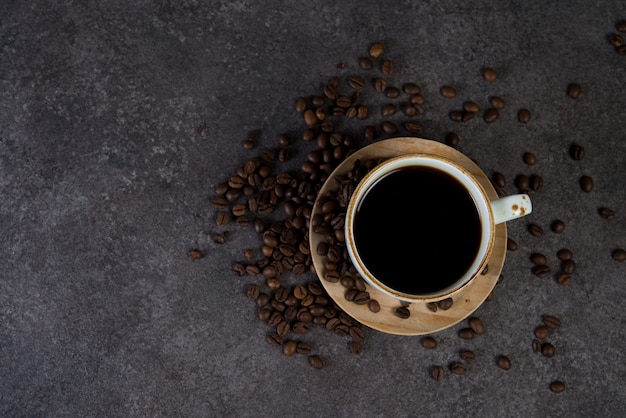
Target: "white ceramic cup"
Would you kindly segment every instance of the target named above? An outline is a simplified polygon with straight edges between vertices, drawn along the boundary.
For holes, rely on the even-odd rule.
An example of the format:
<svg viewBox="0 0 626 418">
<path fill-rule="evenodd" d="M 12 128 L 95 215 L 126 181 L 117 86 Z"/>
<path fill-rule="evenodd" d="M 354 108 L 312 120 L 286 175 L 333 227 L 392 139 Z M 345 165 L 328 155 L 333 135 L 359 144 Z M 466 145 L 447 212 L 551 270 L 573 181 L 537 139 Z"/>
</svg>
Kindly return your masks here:
<svg viewBox="0 0 626 418">
<path fill-rule="evenodd" d="M 509 196 L 495 200 L 490 200 L 482 186 L 469 171 L 452 161 L 443 157 L 429 154 L 409 154 L 384 161 L 373 169 L 358 183 L 349 203 L 345 223 L 345 237 L 347 250 L 353 264 L 362 277 L 372 286 L 383 293 L 399 300 L 410 302 L 424 302 L 435 301 L 450 296 L 465 286 L 484 269 L 491 254 L 495 239 L 495 226 L 500 223 L 527 215 L 532 212 L 532 204 L 529 196 L 525 194 L 520 194 Z M 359 255 L 354 232 L 355 216 L 364 198 L 373 186 L 390 173 L 409 167 L 426 167 L 443 172 L 453 177 L 464 187 L 471 197 L 477 210 L 480 224 L 481 234 L 477 255 L 465 273 L 450 285 L 436 291 L 420 294 L 410 294 L 390 287 L 376 278 L 368 269 Z"/>
</svg>

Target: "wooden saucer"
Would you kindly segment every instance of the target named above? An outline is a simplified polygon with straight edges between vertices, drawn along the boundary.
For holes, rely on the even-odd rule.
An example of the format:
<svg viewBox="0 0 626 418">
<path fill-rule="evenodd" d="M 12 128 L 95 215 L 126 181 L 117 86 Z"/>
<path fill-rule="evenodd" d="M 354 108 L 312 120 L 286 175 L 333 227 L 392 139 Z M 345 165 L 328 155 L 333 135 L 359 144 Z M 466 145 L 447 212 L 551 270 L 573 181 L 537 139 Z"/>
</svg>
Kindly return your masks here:
<svg viewBox="0 0 626 418">
<path fill-rule="evenodd" d="M 371 298 L 379 302 L 381 309 L 378 313 L 371 312 L 366 305 L 359 305 L 344 298 L 345 289 L 339 282 L 333 283 L 324 280 L 324 258 L 311 251 L 314 265 L 322 284 L 331 298 L 348 314 L 363 324 L 379 331 L 399 335 L 417 335 L 433 333 L 449 327 L 465 319 L 481 305 L 490 293 L 495 285 L 503 267 L 506 251 L 507 232 L 506 223 L 496 225 L 494 248 L 488 263 L 487 273 L 477 277 L 453 296 L 453 306 L 447 310 L 438 309 L 436 313 L 428 309 L 425 303 L 414 303 L 409 306 L 410 317 L 402 320 L 394 314 L 395 308 L 401 306 L 399 301 L 390 297 L 366 285 Z M 377 142 L 357 151 L 339 165 L 324 184 L 317 196 L 323 196 L 336 187 L 333 177 L 347 172 L 352 169 L 356 160 L 381 159 L 389 158 L 411 153 L 427 153 L 442 156 L 452 160 L 472 173 L 485 190 L 490 199 L 498 199 L 497 194 L 485 173 L 470 159 L 458 151 L 439 142 L 413 137 L 401 137 Z M 310 248 L 315 249 L 324 236 L 310 231 Z M 318 205 L 314 205 L 312 217 L 317 213 Z"/>
</svg>

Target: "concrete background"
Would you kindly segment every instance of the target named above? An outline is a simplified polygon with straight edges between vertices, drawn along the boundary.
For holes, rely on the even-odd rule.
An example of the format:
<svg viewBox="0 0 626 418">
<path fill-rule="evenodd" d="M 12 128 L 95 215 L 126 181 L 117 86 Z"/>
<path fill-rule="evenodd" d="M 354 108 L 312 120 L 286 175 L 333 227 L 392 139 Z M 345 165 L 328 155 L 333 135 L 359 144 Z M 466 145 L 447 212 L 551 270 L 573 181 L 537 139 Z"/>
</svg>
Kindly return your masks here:
<svg viewBox="0 0 626 418">
<path fill-rule="evenodd" d="M 625 324 L 626 264 L 611 260 L 612 249 L 626 246 L 626 57 L 619 56 L 606 39 L 626 13 L 624 1 L 277 1 L 29 1 L 1 1 L 0 7 L 0 416 L 623 416 L 626 410 Z M 423 137 L 440 140 L 452 129 L 462 137 L 459 149 L 478 161 L 488 175 L 497 169 L 507 175 L 509 193 L 514 175 L 540 173 L 545 179 L 544 189 L 536 195 L 533 217 L 509 224 L 509 233 L 521 246 L 509 254 L 494 299 L 477 310 L 489 332 L 468 342 L 455 335 L 463 323 L 434 335 L 440 346 L 430 351 L 421 348 L 420 337 L 401 337 L 368 330 L 362 356 L 349 354 L 346 340 L 319 328 L 304 337 L 326 361 L 326 368 L 314 371 L 303 356 L 287 357 L 264 341 L 269 328 L 256 319 L 256 308 L 244 295 L 253 278 L 236 278 L 231 269 L 232 262 L 243 260 L 243 249 L 260 247 L 254 231 L 233 229 L 226 246 L 215 245 L 210 237 L 217 229 L 209 202 L 216 184 L 226 179 L 253 154 L 240 146 L 250 129 L 262 129 L 259 149 L 274 147 L 277 133 L 302 131 L 303 125 L 293 106 L 298 97 L 318 94 L 328 78 L 359 73 L 357 61 L 376 40 L 384 43 L 397 68 L 393 83 L 418 82 L 427 98 Z M 528 257 L 533 250 L 545 253 L 556 270 L 556 251 L 565 246 L 573 251 L 578 268 L 569 287 L 531 276 Z M 463 125 L 454 124 L 446 115 L 469 98 L 484 106 L 494 93 L 508 100 L 500 120 L 490 126 L 478 119 Z M 544 313 L 560 316 L 564 325 L 550 337 L 558 353 L 551 360 L 531 351 L 532 332 Z M 431 364 L 448 365 L 464 347 L 476 351 L 466 376 L 449 375 L 437 383 L 427 375 Z M 586 147 L 583 161 L 571 161 L 566 151 L 573 141 Z M 594 176 L 595 190 L 584 195 L 577 185 L 581 174 Z M 584 88 L 579 100 L 568 99 L 564 91 L 569 82 L 579 82 Z M 499 70 L 500 80 L 490 85 L 480 76 L 484 65 Z M 455 86 L 460 94 L 450 102 L 437 92 L 446 83 Z M 494 364 L 498 354 L 508 354 L 514 365 L 506 373 Z M 568 222 L 564 234 L 552 234 L 547 227 L 556 217 Z M 537 239 L 526 232 L 527 222 L 542 224 L 547 234 Z M 527 168 L 520 158 L 525 150 L 537 153 L 539 164 Z M 596 212 L 601 205 L 615 209 L 617 218 L 604 221 Z M 567 391 L 556 395 L 547 388 L 554 379 L 566 381 Z M 516 112 L 523 106 L 532 111 L 528 125 L 517 123 Z M 192 262 L 186 253 L 197 246 L 208 256 Z M 368 124 L 381 120 L 375 104 Z M 371 87 L 367 97 L 380 101 Z"/>
</svg>

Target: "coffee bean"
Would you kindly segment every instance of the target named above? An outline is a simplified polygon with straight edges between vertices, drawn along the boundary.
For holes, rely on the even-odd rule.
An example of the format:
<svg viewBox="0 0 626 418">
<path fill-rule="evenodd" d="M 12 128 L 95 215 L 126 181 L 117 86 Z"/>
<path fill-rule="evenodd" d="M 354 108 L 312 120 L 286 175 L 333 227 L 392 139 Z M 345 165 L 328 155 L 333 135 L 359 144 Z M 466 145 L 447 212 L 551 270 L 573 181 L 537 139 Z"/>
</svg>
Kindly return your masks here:
<svg viewBox="0 0 626 418">
<path fill-rule="evenodd" d="M 317 355 L 309 355 L 308 360 L 308 361 L 311 366 L 312 367 L 316 369 L 321 369 L 324 367 L 324 363 L 322 359 Z"/>
<path fill-rule="evenodd" d="M 561 326 L 561 322 L 559 318 L 555 316 L 551 315 L 545 315 L 541 318 L 546 326 L 551 329 L 556 329 L 560 327 Z"/>
<path fill-rule="evenodd" d="M 452 373 L 456 375 L 465 375 L 467 371 L 467 366 L 464 364 L 460 362 L 454 362 L 450 363 L 449 368 Z"/>
<path fill-rule="evenodd" d="M 528 176 L 523 174 L 521 174 L 516 176 L 514 183 L 517 189 L 521 192 L 527 192 L 529 189 L 530 184 L 530 180 Z"/>
<path fill-rule="evenodd" d="M 392 60 L 383 60 L 381 64 L 381 71 L 386 75 L 390 75 L 394 72 L 394 68 L 395 66 Z"/>
<path fill-rule="evenodd" d="M 354 303 L 358 305 L 362 305 L 367 304 L 370 298 L 370 294 L 369 293 L 364 291 L 359 291 L 355 296 L 353 300 Z"/>
<path fill-rule="evenodd" d="M 286 341 L 283 345 L 283 354 L 286 356 L 291 356 L 295 354 L 296 352 L 298 343 L 296 341 L 290 340 Z"/>
<path fill-rule="evenodd" d="M 381 111 L 382 116 L 388 117 L 391 116 L 396 113 L 398 109 L 396 105 L 392 104 L 386 104 L 388 105 L 384 105 Z"/>
<path fill-rule="evenodd" d="M 537 339 L 533 339 L 532 344 L 532 348 L 533 352 L 538 353 L 541 351 L 541 341 Z"/>
<path fill-rule="evenodd" d="M 540 191 L 543 187 L 543 178 L 540 176 L 535 174 L 530 176 L 529 181 L 530 188 L 534 191 Z"/>
<path fill-rule="evenodd" d="M 524 108 L 523 108 L 518 111 L 518 121 L 525 124 L 529 122 L 531 118 L 531 114 L 529 110 Z"/>
<path fill-rule="evenodd" d="M 483 118 L 486 123 L 492 123 L 496 121 L 499 117 L 499 112 L 497 108 L 490 108 L 485 111 Z"/>
<path fill-rule="evenodd" d="M 564 273 L 562 273 L 557 276 L 557 283 L 562 286 L 568 286 L 571 282 L 571 278 L 570 274 Z"/>
<path fill-rule="evenodd" d="M 304 121 L 307 126 L 312 127 L 316 125 L 318 121 L 318 120 L 313 109 L 308 109 L 307 110 L 303 112 L 303 117 Z"/>
<path fill-rule="evenodd" d="M 573 255 L 571 251 L 568 249 L 562 249 L 557 252 L 557 258 L 558 258 L 563 261 L 571 259 Z"/>
<path fill-rule="evenodd" d="M 480 110 L 480 106 L 475 102 L 471 101 L 467 101 L 463 103 L 463 109 L 465 112 L 472 113 L 478 113 Z"/>
<path fill-rule="evenodd" d="M 444 142 L 449 146 L 455 148 L 457 147 L 460 141 L 459 135 L 453 132 L 448 132 L 450 133 L 446 134 Z"/>
<path fill-rule="evenodd" d="M 615 249 L 614 249 L 611 254 L 612 257 L 615 261 L 622 262 L 626 260 L 626 250 L 619 248 Z"/>
<path fill-rule="evenodd" d="M 570 153 L 571 158 L 578 161 L 583 159 L 584 157 L 585 152 L 585 148 L 579 144 L 573 143 L 570 147 L 569 153 Z"/>
<path fill-rule="evenodd" d="M 580 85 L 576 83 L 570 83 L 567 87 L 567 95 L 571 98 L 573 99 L 577 99 L 580 95 L 582 90 Z"/>
<path fill-rule="evenodd" d="M 511 239 L 512 238 L 507 238 L 507 250 L 511 251 L 515 251 L 519 248 L 517 242 Z"/>
<path fill-rule="evenodd" d="M 419 134 L 423 132 L 424 130 L 424 126 L 420 123 L 416 121 L 408 121 L 404 123 L 404 128 L 409 132 L 413 134 Z"/>
<path fill-rule="evenodd" d="M 615 47 L 617 48 L 623 45 L 624 45 L 624 40 L 622 36 L 618 34 L 610 34 L 608 37 L 609 42 Z"/>
<path fill-rule="evenodd" d="M 552 222 L 551 227 L 552 232 L 557 233 L 561 233 L 563 232 L 565 228 L 565 224 L 563 221 L 559 220 L 556 220 Z"/>
<path fill-rule="evenodd" d="M 433 312 L 437 312 L 438 308 L 438 306 L 436 302 L 430 302 L 426 304 L 427 309 Z"/>
<path fill-rule="evenodd" d="M 361 353 L 362 355 L 363 347 L 361 343 L 356 341 L 352 341 L 349 345 L 349 349 L 351 353 L 355 355 L 360 355 Z"/>
<path fill-rule="evenodd" d="M 561 268 L 562 272 L 569 274 L 573 274 L 574 273 L 576 264 L 575 263 L 572 259 L 568 259 L 561 262 Z"/>
<path fill-rule="evenodd" d="M 302 113 L 306 110 L 307 104 L 307 100 L 304 98 L 299 98 L 296 102 L 295 106 L 296 112 L 301 113 Z"/>
<path fill-rule="evenodd" d="M 376 43 L 372 44 L 369 50 L 369 55 L 373 58 L 378 58 L 384 53 L 385 49 L 383 44 L 381 43 Z"/>
<path fill-rule="evenodd" d="M 416 95 L 412 95 L 410 100 L 411 104 L 420 106 L 424 104 L 425 103 L 425 99 L 422 95 L 418 94 L 414 94 Z"/>
<path fill-rule="evenodd" d="M 540 278 L 546 278 L 551 274 L 551 270 L 549 266 L 545 265 L 537 265 L 532 268 L 531 271 L 534 275 Z"/>
<path fill-rule="evenodd" d="M 247 289 L 246 293 L 248 298 L 254 300 L 258 299 L 260 295 L 260 289 L 258 285 L 254 284 L 250 284 Z"/>
<path fill-rule="evenodd" d="M 381 78 L 377 78 L 374 83 L 375 88 L 377 92 L 382 93 L 384 93 L 387 87 L 387 83 L 385 79 Z"/>
<path fill-rule="evenodd" d="M 485 80 L 489 82 L 493 82 L 497 80 L 498 74 L 494 69 L 490 68 L 485 68 L 483 71 L 483 76 Z"/>
<path fill-rule="evenodd" d="M 441 95 L 445 98 L 451 99 L 456 97 L 457 92 L 456 91 L 453 87 L 449 86 L 445 85 L 447 86 L 442 86 L 440 90 Z"/>
<path fill-rule="evenodd" d="M 602 218 L 607 219 L 611 219 L 615 217 L 615 213 L 612 209 L 604 207 L 602 207 L 598 209 L 598 212 Z"/>
<path fill-rule="evenodd" d="M 397 133 L 398 129 L 396 125 L 392 122 L 388 121 L 384 121 L 381 126 L 382 131 L 389 135 L 393 135 L 393 134 Z"/>
<path fill-rule="evenodd" d="M 555 393 L 562 393 L 565 389 L 565 384 L 561 381 L 555 381 L 551 383 L 550 384 L 550 390 Z"/>
<path fill-rule="evenodd" d="M 475 358 L 475 354 L 473 351 L 469 350 L 464 350 L 460 351 L 460 358 L 466 361 L 473 361 Z"/>
<path fill-rule="evenodd" d="M 429 349 L 433 349 L 437 347 L 437 343 L 435 339 L 434 338 L 430 336 L 427 336 L 421 339 L 423 340 L 421 341 L 424 348 Z"/>
<path fill-rule="evenodd" d="M 352 339 L 356 342 L 361 342 L 365 339 L 365 334 L 362 328 L 358 326 L 350 326 L 349 330 L 349 334 Z"/>
<path fill-rule="evenodd" d="M 450 297 L 445 299 L 444 299 L 437 302 L 437 304 L 438 308 L 444 310 L 444 311 L 449 309 L 452 307 L 453 303 L 453 299 Z"/>
<path fill-rule="evenodd" d="M 278 347 L 278 346 L 282 345 L 282 337 L 276 333 L 274 332 L 272 333 L 271 333 L 266 336 L 266 340 L 270 345 Z"/>
<path fill-rule="evenodd" d="M 528 230 L 533 236 L 538 237 L 542 236 L 544 232 L 542 228 L 538 225 L 533 223 L 528 225 Z"/>
<path fill-rule="evenodd" d="M 371 59 L 367 57 L 360 57 L 358 63 L 359 61 L 359 67 L 364 70 L 367 71 L 371 70 L 373 67 L 373 63 Z"/>
<path fill-rule="evenodd" d="M 537 326 L 534 331 L 534 333 L 535 337 L 539 340 L 545 340 L 549 335 L 549 330 L 547 326 L 540 325 L 542 326 Z"/>
<path fill-rule="evenodd" d="M 547 257 L 544 255 L 540 253 L 532 253 L 530 257 L 531 262 L 536 265 L 545 265 L 547 262 Z"/>
<path fill-rule="evenodd" d="M 616 25 L 616 28 L 619 32 L 626 33 L 626 20 L 621 20 L 623 21 L 619 21 Z"/>
<path fill-rule="evenodd" d="M 410 313 L 409 309 L 403 306 L 401 306 L 394 309 L 394 313 L 398 318 L 403 319 L 407 319 L 410 317 Z"/>
<path fill-rule="evenodd" d="M 496 185 L 501 187 L 505 187 L 506 183 L 505 175 L 499 172 L 494 172 L 492 176 L 493 182 Z"/>
<path fill-rule="evenodd" d="M 445 375 L 445 371 L 443 367 L 441 366 L 432 366 L 430 370 L 430 375 L 433 379 L 437 381 L 441 381 Z"/>
<path fill-rule="evenodd" d="M 472 339 L 473 338 L 475 334 L 472 328 L 463 328 L 458 331 L 458 336 L 463 339 L 466 340 Z"/>
<path fill-rule="evenodd" d="M 407 94 L 411 95 L 415 95 L 420 93 L 420 88 L 417 84 L 413 83 L 404 83 L 402 87 L 402 91 Z"/>
<path fill-rule="evenodd" d="M 311 351 L 311 345 L 305 342 L 297 342 L 296 351 L 297 354 L 304 355 L 308 355 Z"/>
<path fill-rule="evenodd" d="M 193 260 L 198 260 L 204 257 L 204 255 L 201 250 L 197 249 L 192 249 L 188 252 L 188 256 Z"/>
<path fill-rule="evenodd" d="M 530 152 L 526 152 L 525 154 L 524 152 L 523 159 L 524 163 L 530 166 L 534 166 L 536 164 L 537 160 L 535 154 L 534 154 Z"/>
<path fill-rule="evenodd" d="M 496 360 L 498 366 L 502 369 L 507 371 L 510 370 L 511 366 L 511 362 L 509 358 L 507 356 L 503 355 L 499 355 Z"/>
<path fill-rule="evenodd" d="M 491 106 L 496 109 L 500 110 L 504 108 L 505 106 L 505 101 L 501 98 L 496 96 L 492 96 L 489 100 Z"/>
<path fill-rule="evenodd" d="M 480 318 L 476 317 L 470 317 L 468 321 L 468 323 L 471 328 L 476 335 L 483 335 L 485 332 L 485 326 L 483 322 Z"/>
<path fill-rule="evenodd" d="M 541 349 L 541 353 L 546 357 L 550 358 L 554 356 L 556 352 L 556 349 L 554 345 L 550 343 L 547 342 L 542 344 Z"/>
<path fill-rule="evenodd" d="M 454 110 L 449 112 L 449 117 L 452 121 L 457 122 L 461 122 L 463 119 L 463 112 L 458 110 Z"/>
<path fill-rule="evenodd" d="M 385 88 L 385 95 L 389 98 L 394 99 L 400 96 L 401 91 L 397 88 L 392 86 Z"/>
<path fill-rule="evenodd" d="M 364 88 L 365 86 L 365 80 L 362 76 L 353 75 L 348 78 L 348 83 L 352 88 L 356 90 L 360 90 Z"/>
<path fill-rule="evenodd" d="M 381 310 L 380 305 L 378 301 L 374 299 L 371 299 L 367 302 L 368 308 L 372 313 L 377 313 Z"/>
<path fill-rule="evenodd" d="M 364 120 L 368 118 L 369 114 L 369 108 L 366 106 L 362 105 L 357 107 L 357 116 L 356 114 L 357 119 L 362 120 Z"/>
<path fill-rule="evenodd" d="M 593 180 L 590 176 L 586 175 L 583 175 L 580 179 L 580 186 L 583 191 L 588 193 L 592 191 L 594 184 Z"/>
</svg>

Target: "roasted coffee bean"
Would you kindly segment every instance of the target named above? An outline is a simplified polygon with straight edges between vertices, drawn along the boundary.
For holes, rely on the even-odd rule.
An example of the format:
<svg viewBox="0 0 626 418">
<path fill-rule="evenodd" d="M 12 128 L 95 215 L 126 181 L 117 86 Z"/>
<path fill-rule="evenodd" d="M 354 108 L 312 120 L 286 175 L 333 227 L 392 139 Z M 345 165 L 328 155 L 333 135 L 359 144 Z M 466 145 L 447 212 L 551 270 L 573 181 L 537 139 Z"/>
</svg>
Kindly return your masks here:
<svg viewBox="0 0 626 418">
<path fill-rule="evenodd" d="M 382 116 L 388 117 L 391 116 L 396 113 L 398 109 L 396 105 L 392 104 L 387 104 L 383 106 L 381 112 Z"/>
<path fill-rule="evenodd" d="M 609 42 L 615 47 L 617 48 L 623 45 L 624 45 L 624 40 L 622 36 L 618 34 L 610 34 L 608 37 Z"/>
<path fill-rule="evenodd" d="M 278 346 L 282 345 L 282 337 L 276 333 L 274 332 L 272 333 L 271 333 L 266 336 L 266 340 L 270 345 L 278 347 Z"/>
<path fill-rule="evenodd" d="M 460 142 L 460 138 L 459 135 L 453 132 L 450 132 L 446 134 L 444 141 L 447 145 L 451 147 L 456 148 Z"/>
<path fill-rule="evenodd" d="M 336 334 L 341 337 L 344 337 L 349 335 L 349 327 L 348 327 L 345 325 L 339 324 L 334 330 L 335 334 Z"/>
<path fill-rule="evenodd" d="M 573 254 L 569 249 L 562 249 L 557 252 L 557 258 L 558 258 L 563 261 L 568 260 L 572 258 Z"/>
<path fill-rule="evenodd" d="M 517 242 L 510 238 L 507 238 L 507 250 L 511 251 L 515 251 L 519 248 Z"/>
<path fill-rule="evenodd" d="M 367 302 L 368 308 L 372 313 L 376 313 L 380 312 L 380 305 L 378 301 L 374 299 L 371 299 Z"/>
<path fill-rule="evenodd" d="M 492 68 L 485 68 L 483 71 L 483 76 L 485 80 L 489 82 L 493 82 L 497 80 L 498 76 L 498 73 Z"/>
<path fill-rule="evenodd" d="M 390 86 L 385 89 L 385 93 L 386 97 L 393 99 L 397 98 L 399 97 L 401 92 L 400 91 L 397 87 Z"/>
<path fill-rule="evenodd" d="M 541 325 L 542 326 L 537 326 L 534 331 L 534 335 L 537 339 L 541 340 L 545 340 L 549 335 L 549 330 L 547 326 Z"/>
<path fill-rule="evenodd" d="M 297 342 L 292 340 L 288 340 L 290 341 L 286 341 L 283 345 L 283 354 L 287 356 L 291 356 L 295 354 L 297 349 Z"/>
<path fill-rule="evenodd" d="M 334 331 L 341 323 L 339 319 L 339 318 L 334 317 L 336 318 L 329 318 L 326 323 L 325 325 L 327 330 L 330 331 Z"/>
<path fill-rule="evenodd" d="M 537 162 L 536 155 L 530 152 L 526 152 L 525 154 L 524 152 L 523 159 L 524 163 L 530 166 L 534 166 L 536 163 Z"/>
<path fill-rule="evenodd" d="M 547 265 L 535 265 L 531 270 L 532 274 L 540 278 L 547 278 L 551 273 L 551 268 Z"/>
<path fill-rule="evenodd" d="M 463 103 L 463 109 L 465 112 L 472 113 L 478 113 L 480 110 L 480 106 L 475 102 L 471 101 L 467 101 Z"/>
<path fill-rule="evenodd" d="M 227 199 L 224 197 L 220 196 L 216 196 L 211 199 L 211 203 L 214 208 L 219 209 L 223 209 L 227 207 L 228 203 Z"/>
<path fill-rule="evenodd" d="M 505 101 L 501 98 L 496 96 L 492 96 L 489 101 L 491 106 L 496 109 L 500 110 L 504 108 L 505 106 Z"/>
<path fill-rule="evenodd" d="M 451 362 L 449 366 L 450 371 L 454 374 L 459 375 L 465 375 L 467 371 L 467 366 L 464 364 L 460 362 Z"/>
<path fill-rule="evenodd" d="M 544 233 L 543 228 L 536 224 L 532 223 L 528 225 L 528 230 L 533 236 L 538 237 L 542 236 Z"/>
<path fill-rule="evenodd" d="M 496 360 L 497 365 L 502 369 L 507 371 L 510 370 L 511 366 L 511 362 L 509 358 L 507 356 L 503 355 L 499 355 Z"/>
<path fill-rule="evenodd" d="M 384 121 L 381 126 L 382 131 L 389 135 L 393 135 L 393 134 L 397 133 L 398 129 L 396 125 L 392 122 L 388 121 Z"/>
<path fill-rule="evenodd" d="M 352 339 L 356 342 L 361 342 L 365 339 L 365 334 L 362 328 L 358 326 L 351 326 L 349 329 L 349 334 Z"/>
<path fill-rule="evenodd" d="M 381 64 L 381 70 L 385 75 L 389 75 L 393 74 L 395 65 L 393 61 L 389 60 L 383 60 Z"/>
<path fill-rule="evenodd" d="M 543 265 L 547 264 L 547 257 L 544 255 L 540 253 L 532 253 L 530 257 L 531 262 L 535 265 Z"/>
<path fill-rule="evenodd" d="M 505 177 L 502 173 L 498 172 L 494 172 L 492 177 L 493 181 L 493 183 L 501 187 L 505 187 L 506 183 L 506 181 Z"/>
<path fill-rule="evenodd" d="M 258 319 L 262 321 L 263 322 L 268 322 L 271 317 L 273 312 L 271 309 L 267 308 L 263 308 L 259 310 L 258 315 Z"/>
<path fill-rule="evenodd" d="M 546 326 L 551 329 L 556 329 L 560 327 L 561 326 L 561 322 L 559 318 L 555 316 L 551 315 L 545 315 L 541 318 Z"/>
<path fill-rule="evenodd" d="M 260 274 L 261 272 L 260 268 L 256 265 L 248 265 L 246 266 L 245 267 L 245 271 L 248 275 L 253 276 Z"/>
<path fill-rule="evenodd" d="M 433 349 L 437 347 L 437 343 L 435 339 L 431 336 L 425 336 L 427 337 L 423 337 L 421 342 L 422 342 L 423 347 L 427 349 Z"/>
<path fill-rule="evenodd" d="M 454 110 L 449 112 L 449 117 L 452 121 L 457 122 L 461 122 L 463 119 L 463 112 L 458 110 Z"/>
<path fill-rule="evenodd" d="M 572 159 L 576 160 L 578 161 L 583 159 L 584 157 L 585 152 L 585 148 L 579 144 L 573 143 L 570 147 L 569 153 Z"/>
<path fill-rule="evenodd" d="M 444 368 L 441 366 L 432 366 L 430 370 L 430 375 L 433 379 L 437 381 L 441 381 L 444 378 L 445 372 Z"/>
<path fill-rule="evenodd" d="M 455 97 L 456 97 L 456 91 L 453 87 L 449 86 L 445 85 L 447 86 L 442 86 L 440 90 L 441 95 L 446 98 L 451 99 Z"/>
<path fill-rule="evenodd" d="M 364 88 L 365 86 L 365 80 L 364 78 L 360 76 L 354 75 L 355 76 L 350 76 L 348 79 L 348 83 L 352 88 L 356 90 L 360 90 Z"/>
<path fill-rule="evenodd" d="M 483 322 L 480 318 L 476 317 L 470 317 L 468 321 L 468 323 L 470 327 L 476 335 L 483 335 L 485 332 L 485 326 Z"/>
<path fill-rule="evenodd" d="M 322 359 L 317 355 L 309 355 L 308 359 L 309 363 L 313 368 L 317 369 L 321 369 L 324 367 L 324 363 Z"/>
<path fill-rule="evenodd" d="M 438 304 L 435 302 L 430 302 L 426 304 L 427 309 L 431 311 L 432 312 L 437 312 L 438 308 Z"/>
<path fill-rule="evenodd" d="M 370 294 L 368 292 L 360 291 L 355 296 L 353 300 L 354 303 L 358 305 L 362 305 L 367 304 L 370 298 Z"/>
<path fill-rule="evenodd" d="M 532 344 L 532 348 L 533 352 L 537 353 L 541 352 L 541 341 L 537 339 L 533 339 Z"/>
<path fill-rule="evenodd" d="M 417 84 L 413 83 L 404 83 L 402 87 L 402 91 L 407 94 L 411 95 L 415 95 L 420 93 L 420 88 Z"/>
<path fill-rule="evenodd" d="M 418 94 L 414 94 L 416 95 L 412 95 L 410 100 L 411 104 L 420 106 L 424 104 L 425 103 L 425 99 L 422 95 Z"/>
<path fill-rule="evenodd" d="M 550 343 L 546 342 L 541 345 L 541 353 L 546 357 L 550 358 L 554 356 L 556 352 L 556 349 L 554 345 Z"/>
<path fill-rule="evenodd" d="M 191 259 L 196 260 L 198 260 L 204 257 L 204 255 L 201 250 L 197 249 L 191 249 L 188 253 L 188 255 Z"/>
<path fill-rule="evenodd" d="M 555 381 L 550 384 L 550 390 L 555 393 L 562 393 L 565 389 L 565 384 L 561 381 Z"/>
<path fill-rule="evenodd" d="M 568 274 L 573 274 L 575 270 L 576 264 L 572 259 L 570 259 L 562 261 L 561 266 L 561 271 Z"/>
<path fill-rule="evenodd" d="M 521 192 L 525 192 L 529 190 L 530 184 L 530 180 L 528 176 L 523 174 L 521 174 L 516 176 L 514 183 L 517 189 Z"/>
<path fill-rule="evenodd" d="M 387 88 L 387 82 L 385 79 L 381 78 L 377 78 L 374 83 L 375 89 L 376 91 L 380 93 L 384 93 Z"/>
<path fill-rule="evenodd" d="M 626 33 L 626 20 L 621 20 L 623 21 L 619 21 L 616 25 L 616 28 L 619 32 Z"/>
<path fill-rule="evenodd" d="M 621 248 L 617 248 L 612 251 L 611 255 L 614 261 L 622 262 L 626 260 L 626 250 L 625 250 Z"/>
<path fill-rule="evenodd" d="M 485 111 L 485 112 L 483 116 L 484 121 L 487 123 L 492 123 L 496 121 L 499 117 L 499 112 L 497 108 L 490 108 Z"/>
<path fill-rule="evenodd" d="M 304 355 L 309 355 L 311 351 L 311 345 L 305 342 L 297 342 L 296 351 L 297 354 Z"/>
<path fill-rule="evenodd" d="M 471 361 L 475 359 L 475 354 L 473 351 L 469 350 L 462 350 L 460 353 L 461 360 L 462 359 L 466 361 Z"/>
<path fill-rule="evenodd" d="M 363 347 L 361 343 L 356 341 L 352 341 L 349 345 L 349 349 L 351 353 L 355 355 L 360 355 L 361 353 L 362 355 Z"/>
<path fill-rule="evenodd" d="M 557 283 L 562 286 L 568 286 L 571 282 L 571 278 L 570 274 L 564 273 L 562 273 L 557 276 Z"/>
<path fill-rule="evenodd" d="M 615 217 L 615 213 L 612 209 L 604 207 L 602 207 L 598 209 L 598 212 L 602 218 L 607 219 L 612 219 Z"/>
<path fill-rule="evenodd" d="M 258 285 L 254 284 L 250 284 L 247 289 L 246 293 L 248 298 L 254 300 L 258 299 L 260 295 L 260 289 Z"/>
<path fill-rule="evenodd" d="M 575 99 L 576 99 L 580 96 L 581 92 L 581 86 L 577 83 L 570 83 L 567 87 L 567 94 L 570 98 Z"/>
<path fill-rule="evenodd" d="M 559 220 L 556 220 L 552 222 L 551 227 L 552 232 L 557 233 L 561 233 L 563 232 L 565 228 L 565 224 L 563 221 Z"/>
<path fill-rule="evenodd" d="M 489 274 L 488 273 L 489 267 L 490 266 L 486 265 L 485 266 L 483 269 L 480 274 L 483 275 Z"/>
<path fill-rule="evenodd" d="M 518 121 L 525 124 L 529 122 L 531 118 L 531 114 L 529 110 L 524 108 L 523 108 L 518 111 Z"/>
<path fill-rule="evenodd" d="M 368 118 L 369 114 L 369 108 L 366 106 L 362 105 L 357 107 L 357 113 L 356 115 L 357 119 L 362 120 L 364 120 Z"/>
<path fill-rule="evenodd" d="M 593 180 L 590 176 L 586 175 L 583 175 L 580 179 L 580 186 L 582 190 L 583 191 L 588 193 L 592 191 L 594 184 Z"/>
<path fill-rule="evenodd" d="M 384 53 L 385 49 L 383 44 L 381 43 L 375 43 L 370 46 L 369 53 L 369 55 L 373 58 L 378 58 Z"/>
<path fill-rule="evenodd" d="M 437 302 L 438 308 L 444 310 L 444 311 L 449 309 L 452 307 L 453 303 L 453 299 L 450 297 L 445 299 L 444 299 Z"/>
<path fill-rule="evenodd" d="M 417 115 L 419 113 L 418 108 L 416 105 L 405 105 L 403 108 L 403 112 L 405 116 L 409 117 L 413 117 Z"/>
<path fill-rule="evenodd" d="M 360 57 L 358 63 L 359 61 L 359 67 L 363 70 L 368 71 L 372 69 L 373 67 L 373 63 L 371 59 L 367 57 Z"/>
<path fill-rule="evenodd" d="M 423 132 L 424 130 L 424 126 L 420 123 L 416 121 L 408 121 L 404 123 L 404 128 L 409 132 L 413 134 L 419 134 Z"/>
<path fill-rule="evenodd" d="M 403 306 L 401 306 L 394 309 L 394 313 L 398 318 L 403 319 L 408 319 L 410 316 L 410 312 L 408 308 Z"/>
<path fill-rule="evenodd" d="M 474 329 L 467 327 L 469 328 L 463 328 L 458 331 L 458 336 L 463 339 L 466 340 L 472 339 L 473 338 L 475 334 L 473 330 Z"/>
</svg>

